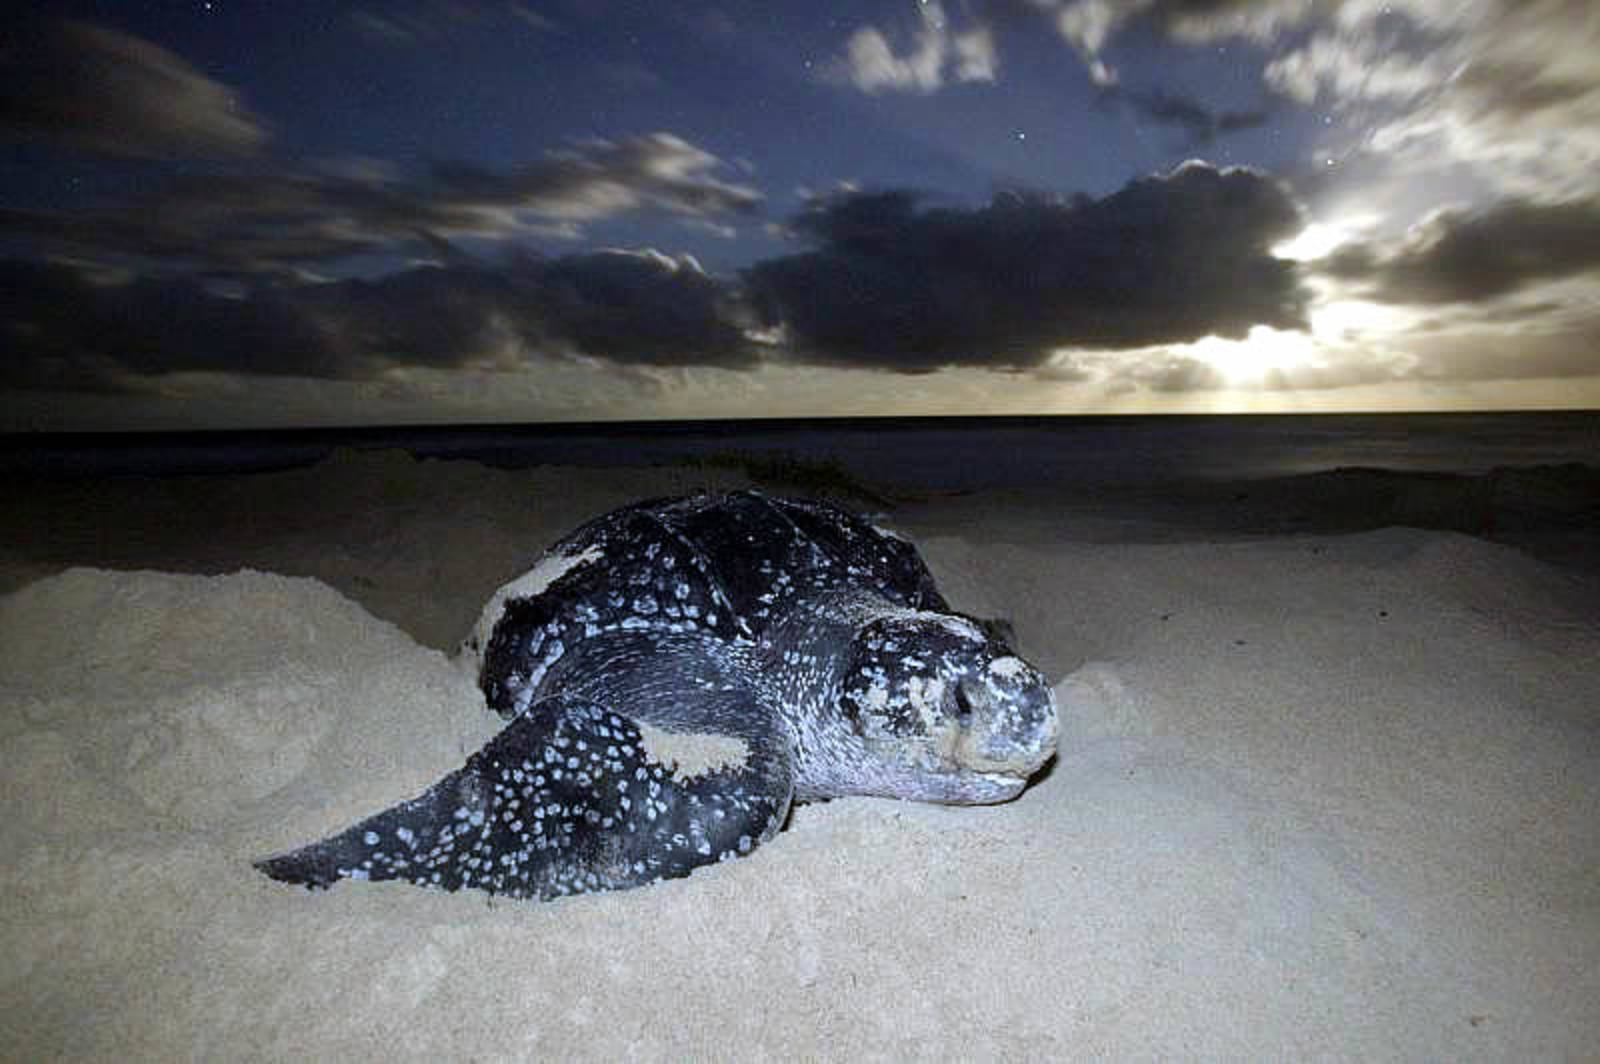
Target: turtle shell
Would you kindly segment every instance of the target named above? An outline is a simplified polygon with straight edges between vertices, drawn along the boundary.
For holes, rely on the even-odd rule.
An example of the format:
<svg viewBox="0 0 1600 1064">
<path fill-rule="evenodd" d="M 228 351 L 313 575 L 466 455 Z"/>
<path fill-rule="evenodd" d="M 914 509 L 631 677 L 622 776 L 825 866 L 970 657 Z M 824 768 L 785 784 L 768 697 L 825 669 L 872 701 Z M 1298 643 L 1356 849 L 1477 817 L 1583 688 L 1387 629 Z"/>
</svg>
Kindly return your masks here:
<svg viewBox="0 0 1600 1064">
<path fill-rule="evenodd" d="M 723 495 L 654 499 L 615 511 L 586 524 L 551 548 L 525 576 L 496 592 L 465 651 L 480 654 L 479 679 L 490 707 L 509 720 L 546 691 L 544 682 L 552 666 L 585 639 L 614 631 L 702 632 L 730 642 L 759 642 L 775 620 L 784 616 L 796 598 L 845 589 L 860 590 L 907 609 L 949 611 L 912 544 L 826 503 L 774 498 L 750 490 Z"/>
</svg>

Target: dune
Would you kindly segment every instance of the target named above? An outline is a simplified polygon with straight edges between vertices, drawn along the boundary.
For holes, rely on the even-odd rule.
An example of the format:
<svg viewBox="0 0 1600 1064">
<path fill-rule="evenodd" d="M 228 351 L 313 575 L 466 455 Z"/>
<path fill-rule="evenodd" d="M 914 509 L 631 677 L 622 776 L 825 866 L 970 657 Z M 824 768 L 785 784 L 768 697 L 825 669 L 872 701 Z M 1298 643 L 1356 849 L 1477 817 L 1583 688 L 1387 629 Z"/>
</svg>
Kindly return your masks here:
<svg viewBox="0 0 1600 1064">
<path fill-rule="evenodd" d="M 1578 1059 L 1600 1044 L 1600 598 L 1588 574 L 1461 531 L 1393 525 L 1316 530 L 1287 517 L 1266 536 L 1086 511 L 1058 497 L 1011 492 L 907 501 L 885 517 L 913 538 L 957 607 L 1012 620 L 1022 651 L 1051 677 L 1064 719 L 1058 759 L 1013 803 L 973 809 L 854 798 L 797 807 L 786 830 L 751 856 L 649 888 L 538 904 L 369 883 L 312 893 L 264 879 L 249 863 L 412 794 L 457 765 L 498 726 L 450 652 L 491 590 L 582 519 L 641 496 L 738 483 L 732 471 L 504 469 L 345 453 L 310 469 L 268 475 L 85 483 L 8 517 L 0 573 L 0 878 L 0 1055 L 8 1059 L 557 1058 L 1189 1058 Z M 1438 489 L 1375 478 L 1401 521 Z M 1300 507 L 1328 506 L 1327 480 L 1311 479 L 1290 495 Z M 1346 513 L 1372 500 L 1345 474 Z"/>
</svg>

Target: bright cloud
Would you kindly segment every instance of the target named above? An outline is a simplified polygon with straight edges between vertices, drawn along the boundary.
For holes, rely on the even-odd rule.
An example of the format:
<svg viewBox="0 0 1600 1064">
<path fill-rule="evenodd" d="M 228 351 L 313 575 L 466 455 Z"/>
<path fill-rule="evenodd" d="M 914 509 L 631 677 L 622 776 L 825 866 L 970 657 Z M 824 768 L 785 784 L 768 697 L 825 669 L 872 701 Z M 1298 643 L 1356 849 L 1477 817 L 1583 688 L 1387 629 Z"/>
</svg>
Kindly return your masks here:
<svg viewBox="0 0 1600 1064">
<path fill-rule="evenodd" d="M 990 29 L 980 25 L 963 30 L 953 30 L 939 0 L 924 0 L 919 6 L 919 27 L 912 33 L 909 47 L 897 53 L 885 32 L 875 27 L 860 28 L 848 40 L 844 57 L 828 68 L 828 76 L 868 93 L 890 91 L 931 93 L 951 82 L 994 82 L 999 63 Z"/>
</svg>

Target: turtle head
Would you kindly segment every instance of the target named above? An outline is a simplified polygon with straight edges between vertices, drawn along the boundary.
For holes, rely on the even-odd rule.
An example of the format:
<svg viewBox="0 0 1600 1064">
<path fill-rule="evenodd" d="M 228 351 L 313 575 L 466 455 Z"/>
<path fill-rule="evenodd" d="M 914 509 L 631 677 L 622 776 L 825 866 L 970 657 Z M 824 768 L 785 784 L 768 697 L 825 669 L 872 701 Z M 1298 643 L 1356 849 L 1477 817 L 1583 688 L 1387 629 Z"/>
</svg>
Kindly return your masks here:
<svg viewBox="0 0 1600 1064">
<path fill-rule="evenodd" d="M 1005 628 L 946 613 L 898 610 L 877 616 L 857 630 L 840 684 L 839 709 L 869 750 L 861 791 L 919 800 L 969 804 L 998 802 L 1013 798 L 1055 752 L 1059 726 L 1053 695 L 1042 674 L 1015 654 Z"/>
</svg>

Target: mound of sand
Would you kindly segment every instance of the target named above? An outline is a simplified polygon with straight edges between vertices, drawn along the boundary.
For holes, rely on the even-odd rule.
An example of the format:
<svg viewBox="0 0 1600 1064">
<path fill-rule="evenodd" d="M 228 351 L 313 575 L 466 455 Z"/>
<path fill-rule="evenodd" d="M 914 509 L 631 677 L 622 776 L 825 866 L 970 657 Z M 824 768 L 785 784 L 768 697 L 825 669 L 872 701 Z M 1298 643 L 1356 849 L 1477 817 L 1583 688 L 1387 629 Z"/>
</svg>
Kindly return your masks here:
<svg viewBox="0 0 1600 1064">
<path fill-rule="evenodd" d="M 1483 1059 L 1584 1056 L 1600 1039 L 1600 623 L 1573 579 L 1511 550 L 1453 533 L 1404 530 L 1229 543 L 1051 544 L 1001 534 L 1009 512 L 992 507 L 981 545 L 932 505 L 918 509 L 919 538 L 941 584 L 960 606 L 1013 619 L 1024 651 L 1057 679 L 1065 727 L 1058 762 L 1016 802 L 994 808 L 945 808 L 859 798 L 797 808 L 789 829 L 751 856 L 653 888 L 538 905 L 357 883 L 315 895 L 266 880 L 248 862 L 412 794 L 457 764 L 495 729 L 469 678 L 441 652 L 316 579 L 243 571 L 213 576 L 69 569 L 0 598 L 0 841 L 6 855 L 0 939 L 0 1056 L 25 1058 L 527 1057 L 1186 1056 Z M 414 617 L 466 616 L 468 603 L 416 601 Z M 414 562 L 438 542 L 390 544 Z M 1017 512 L 1014 520 L 1037 530 L 1049 515 Z"/>
</svg>

